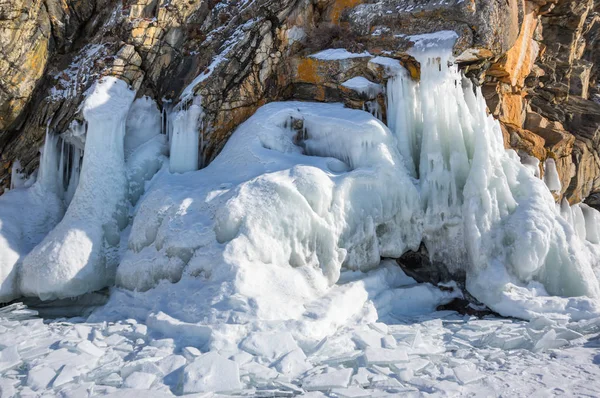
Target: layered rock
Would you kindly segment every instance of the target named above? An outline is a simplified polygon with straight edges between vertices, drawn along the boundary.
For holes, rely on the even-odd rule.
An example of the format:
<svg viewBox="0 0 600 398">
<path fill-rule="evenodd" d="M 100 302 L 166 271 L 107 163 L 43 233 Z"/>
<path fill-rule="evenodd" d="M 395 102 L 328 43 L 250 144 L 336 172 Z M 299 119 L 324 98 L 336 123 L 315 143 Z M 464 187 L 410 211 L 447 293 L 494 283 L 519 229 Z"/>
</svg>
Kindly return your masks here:
<svg viewBox="0 0 600 398">
<path fill-rule="evenodd" d="M 283 1 L 263 0 L 248 2 L 156 0 L 102 1 L 22 1 L 0 4 L 0 40 L 2 44 L 0 114 L 0 182 L 6 187 L 12 162 L 18 158 L 29 173 L 37 167 L 38 152 L 46 127 L 58 133 L 66 130 L 73 119 L 81 119 L 78 110 L 86 90 L 99 75 L 116 75 L 138 90 L 138 95 L 149 95 L 166 109 L 199 93 L 204 110 L 202 159 L 204 166 L 218 153 L 234 129 L 264 103 L 283 98 L 331 102 L 340 101 L 351 107 L 378 110 L 385 120 L 385 105 L 382 93 L 360 93 L 343 85 L 347 80 L 361 76 L 383 86 L 387 78 L 384 69 L 369 61 L 380 54 L 400 60 L 418 80 L 420 67 L 407 51 L 414 45 L 410 35 L 453 29 L 460 35 L 455 47 L 455 56 L 468 75 L 481 83 L 491 112 L 503 123 L 506 145 L 543 162 L 549 157 L 556 159 L 563 188 L 561 195 L 576 203 L 600 191 L 600 165 L 597 152 L 600 105 L 592 100 L 597 94 L 598 4 L 591 0 L 576 2 L 561 0 L 448 0 L 394 0 L 376 1 L 344 0 Z M 371 55 L 342 60 L 320 60 L 309 55 L 328 48 L 344 48 L 355 53 L 367 53 Z"/>
</svg>

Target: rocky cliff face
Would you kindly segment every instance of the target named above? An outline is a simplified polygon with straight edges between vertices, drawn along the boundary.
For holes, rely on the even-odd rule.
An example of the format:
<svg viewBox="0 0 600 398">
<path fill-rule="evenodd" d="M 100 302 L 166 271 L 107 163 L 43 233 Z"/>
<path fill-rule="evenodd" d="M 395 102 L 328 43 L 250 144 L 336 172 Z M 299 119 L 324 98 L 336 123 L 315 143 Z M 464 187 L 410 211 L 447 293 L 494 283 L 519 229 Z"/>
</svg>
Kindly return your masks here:
<svg viewBox="0 0 600 398">
<path fill-rule="evenodd" d="M 47 128 L 57 133 L 66 131 L 73 120 L 80 118 L 79 108 L 85 92 L 99 75 L 115 75 L 138 89 L 138 95 L 150 95 L 166 110 L 195 93 L 201 95 L 204 111 L 202 162 L 206 164 L 218 153 L 234 129 L 264 103 L 281 99 L 296 99 L 331 102 L 340 101 L 357 108 L 380 109 L 385 119 L 384 97 L 377 93 L 359 93 L 341 85 L 347 80 L 360 75 L 382 84 L 388 79 L 384 68 L 368 62 L 373 56 L 383 55 L 401 60 L 416 80 L 419 76 L 419 65 L 407 52 L 414 45 L 406 36 L 450 29 L 460 34 L 454 53 L 467 75 L 482 85 L 490 110 L 503 124 L 506 146 L 515 148 L 521 156 L 533 156 L 542 162 L 549 158 L 555 158 L 563 188 L 556 198 L 566 197 L 572 204 L 586 199 L 600 205 L 600 102 L 598 57 L 600 42 L 600 2 L 592 0 L 453 0 L 442 2 L 434 0 L 254 0 L 221 1 L 139 0 L 21 0 L 0 2 L 0 185 L 7 187 L 13 162 L 18 159 L 28 173 L 37 168 L 39 148 Z M 321 60 L 308 56 L 326 48 L 343 48 L 365 56 L 346 59 Z"/>
</svg>

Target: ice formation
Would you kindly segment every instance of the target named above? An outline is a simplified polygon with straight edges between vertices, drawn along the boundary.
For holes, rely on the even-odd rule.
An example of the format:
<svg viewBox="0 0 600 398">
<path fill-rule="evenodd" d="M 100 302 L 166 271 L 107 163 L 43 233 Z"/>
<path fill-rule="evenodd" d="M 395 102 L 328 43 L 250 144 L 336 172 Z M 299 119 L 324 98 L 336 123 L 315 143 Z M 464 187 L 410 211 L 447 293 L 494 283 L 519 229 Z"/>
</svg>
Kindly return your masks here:
<svg viewBox="0 0 600 398">
<path fill-rule="evenodd" d="M 182 109 L 176 109 L 170 117 L 172 119 L 171 126 L 172 131 L 169 132 L 170 148 L 170 171 L 174 173 L 183 173 L 198 170 L 199 166 L 199 143 L 201 124 L 202 110 L 200 97 L 195 97 L 191 105 Z"/>
<path fill-rule="evenodd" d="M 140 205 L 133 223 L 129 240 L 130 247 L 117 271 L 117 284 L 130 289 L 146 290 L 153 287 L 162 279 L 177 281 L 185 274 L 204 278 L 238 298 L 236 306 L 254 311 L 264 318 L 291 317 L 304 311 L 302 303 L 315 298 L 338 280 L 342 264 L 349 268 L 367 270 L 378 266 L 381 256 L 396 257 L 408 249 L 416 249 L 420 243 L 421 229 L 418 193 L 404 170 L 392 136 L 386 126 L 365 112 L 345 109 L 341 106 L 291 102 L 267 104 L 238 129 L 217 158 L 206 168 L 194 173 L 173 175 L 163 170 L 152 182 Z M 392 179 L 399 184 L 387 184 Z"/>
<path fill-rule="evenodd" d="M 47 134 L 37 181 L 26 180 L 15 164 L 13 189 L 0 198 L 0 302 L 25 294 L 49 300 L 83 294 L 116 283 L 108 303 L 94 312 L 83 325 L 50 324 L 26 319 L 29 313 L 15 304 L 9 315 L 23 323 L 4 318 L 9 310 L 0 310 L 0 381 L 1 395 L 17 385 L 39 392 L 47 390 L 75 395 L 92 384 L 97 392 L 112 392 L 116 387 L 169 390 L 175 393 L 226 392 L 272 395 L 295 395 L 310 391 L 330 391 L 339 396 L 370 396 L 382 391 L 398 393 L 448 391 L 465 392 L 468 385 L 480 387 L 490 368 L 518 357 L 505 350 L 526 349 L 534 353 L 566 346 L 600 329 L 598 262 L 600 258 L 600 213 L 585 204 L 555 203 L 552 193 L 561 189 L 554 161 L 546 160 L 542 181 L 538 159 L 504 149 L 500 126 L 488 113 L 481 92 L 452 65 L 453 31 L 408 37 L 416 44 L 412 54 L 421 64 L 421 81 L 414 81 L 397 60 L 377 56 L 370 61 L 384 66 L 390 77 L 386 88 L 388 128 L 381 120 L 377 101 L 365 107 L 369 112 L 347 109 L 340 104 L 286 102 L 266 104 L 238 128 L 214 161 L 200 171 L 202 108 L 190 90 L 168 118 L 168 134 L 161 134 L 166 121 L 152 100 L 136 97 L 123 81 L 108 77 L 95 84 L 83 107 L 86 124 L 75 124 L 63 135 Z M 417 248 L 424 242 L 432 259 L 443 261 L 456 276 L 465 276 L 467 291 L 500 314 L 529 320 L 468 319 L 450 311 L 435 312 L 438 306 L 463 296 L 455 283 L 439 288 L 407 277 L 392 259 Z M 383 88 L 356 77 L 345 85 L 374 97 Z M 338 59 L 367 55 L 335 50 L 318 54 L 319 59 Z"/>
<path fill-rule="evenodd" d="M 306 352 L 318 353 L 324 347 L 316 344 L 349 324 L 359 327 L 385 317 L 397 319 L 429 312 L 461 295 L 455 287 L 447 291 L 407 278 L 395 263 L 380 259 L 398 257 L 425 244 L 432 259 L 443 262 L 455 276 L 465 278 L 468 292 L 500 314 L 534 320 L 541 316 L 577 322 L 599 316 L 597 267 L 600 256 L 600 213 L 582 204 L 556 206 L 551 191 L 561 191 L 555 165 L 550 158 L 545 164 L 545 181 L 540 179 L 537 160 L 504 149 L 500 126 L 487 111 L 481 92 L 452 63 L 453 32 L 409 37 L 416 44 L 412 54 L 421 64 L 421 81 L 415 82 L 397 60 L 377 56 L 370 61 L 383 65 L 390 76 L 386 87 L 388 126 L 368 112 L 346 109 L 340 104 L 289 102 L 267 104 L 239 126 L 216 159 L 202 170 L 202 110 L 199 97 L 188 96 L 168 115 L 168 135 L 161 134 L 165 121 L 152 99 L 136 97 L 124 82 L 109 77 L 97 83 L 82 108 L 87 125 L 77 125 L 64 135 L 71 148 L 49 134 L 37 182 L 31 188 L 16 188 L 0 199 L 41 190 L 55 194 L 57 212 L 39 206 L 53 216 L 35 234 L 0 208 L 0 238 L 3 242 L 1 299 L 28 294 L 45 300 L 79 295 L 116 283 L 108 304 L 93 315 L 97 320 L 128 317 L 143 320 L 152 330 L 198 348 L 236 355 L 239 349 L 268 361 L 269 367 L 241 364 L 226 356 L 199 357 L 189 362 L 183 389 L 190 392 L 218 389 L 249 374 L 266 378 L 276 370 L 297 376 L 308 369 Z M 368 366 L 405 363 L 411 352 L 396 349 L 398 342 L 378 330 L 357 332 L 353 337 Z M 353 372 L 334 369 L 305 377 L 305 390 L 347 387 Z M 125 386 L 146 387 L 155 384 L 155 375 L 141 367 L 120 375 Z M 346 87 L 374 96 L 383 90 L 362 77 L 345 82 Z M 532 349 L 563 344 L 560 337 L 545 334 L 530 344 Z M 453 372 L 461 384 L 475 382 L 479 376 L 460 366 Z M 215 375 L 225 368 L 231 374 L 210 384 L 195 374 Z M 322 59 L 345 59 L 349 52 L 331 51 L 317 55 Z M 80 172 L 79 163 L 85 129 L 85 149 Z M 366 109 L 380 117 L 374 102 Z M 24 234 L 33 239 L 21 248 Z M 69 206 L 60 224 L 63 203 Z M 86 345 L 78 348 L 89 353 L 94 349 Z M 44 371 L 31 377 L 45 379 Z"/>
<path fill-rule="evenodd" d="M 115 248 L 120 242 L 120 231 L 128 224 L 125 202 L 127 183 L 124 156 L 124 140 L 126 120 L 134 95 L 124 81 L 109 77 L 97 82 L 84 104 L 83 113 L 88 125 L 84 156 L 79 184 L 64 218 L 23 260 L 20 281 L 21 292 L 25 295 L 37 296 L 45 300 L 75 296 L 99 289 L 110 284 L 119 261 Z"/>
<path fill-rule="evenodd" d="M 561 181 L 560 183 L 560 178 L 557 171 L 555 160 L 549 157 L 544 163 L 544 181 L 550 191 L 555 192 L 560 192 L 562 188 Z"/>
<path fill-rule="evenodd" d="M 419 35 L 413 53 L 422 66 L 421 83 L 414 83 L 402 72 L 388 83 L 388 117 L 409 171 L 419 179 L 421 199 L 425 215 L 424 240 L 432 257 L 443 261 L 452 270 L 466 272 L 468 291 L 493 309 L 505 315 L 527 318 L 546 312 L 568 313 L 570 304 L 544 306 L 560 299 L 549 297 L 546 303 L 543 295 L 598 297 L 600 290 L 593 271 L 598 264 L 598 248 L 592 247 L 577 235 L 577 231 L 556 212 L 553 197 L 543 183 L 521 165 L 514 151 L 505 151 L 499 125 L 486 111 L 486 105 L 480 92 L 451 65 L 451 35 Z M 597 311 L 595 302 L 590 300 L 587 304 L 591 314 Z M 587 316 L 574 309 L 570 315 L 576 318 Z M 547 171 L 553 163 L 547 162 Z"/>
<path fill-rule="evenodd" d="M 38 180 L 30 187 L 22 186 L 14 188 L 0 197 L 0 301 L 4 302 L 9 301 L 21 295 L 18 285 L 18 269 L 23 256 L 27 254 L 58 222 L 62 216 L 64 209 L 57 192 L 58 188 L 57 174 L 58 166 L 57 144 L 58 138 L 48 133 L 42 155 L 41 167 Z"/>
</svg>

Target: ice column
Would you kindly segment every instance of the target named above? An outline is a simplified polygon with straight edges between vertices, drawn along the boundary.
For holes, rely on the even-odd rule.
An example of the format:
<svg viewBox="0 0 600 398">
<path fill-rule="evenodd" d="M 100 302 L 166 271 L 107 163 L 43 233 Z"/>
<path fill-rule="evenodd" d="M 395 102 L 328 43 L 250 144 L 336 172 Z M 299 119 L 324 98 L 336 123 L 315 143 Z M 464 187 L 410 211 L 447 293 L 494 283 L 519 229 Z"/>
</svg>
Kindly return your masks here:
<svg viewBox="0 0 600 398">
<path fill-rule="evenodd" d="M 203 115 L 203 110 L 201 106 L 201 97 L 195 97 L 192 104 L 187 108 L 175 111 L 171 116 L 173 129 L 170 135 L 170 171 L 174 173 L 181 173 L 198 170 L 199 164 L 199 131 L 201 127 L 201 119 Z"/>
<path fill-rule="evenodd" d="M 61 171 L 59 167 L 60 160 L 59 159 L 58 144 L 60 139 L 59 135 L 53 134 L 48 131 L 47 130 L 41 157 L 37 181 L 47 190 L 54 193 L 57 193 L 62 190 L 60 186 L 62 179 L 60 175 Z"/>
<path fill-rule="evenodd" d="M 124 159 L 124 141 L 126 118 L 135 94 L 124 81 L 111 77 L 107 77 L 97 82 L 84 104 L 83 113 L 88 125 L 84 156 L 79 184 L 64 218 L 23 261 L 20 287 L 24 295 L 37 296 L 44 300 L 77 296 L 112 284 L 118 259 L 115 247 L 120 241 L 120 229 L 127 225 L 127 215 L 125 201 L 127 190 L 127 182 Z"/>
<path fill-rule="evenodd" d="M 562 188 L 559 175 L 558 174 L 555 161 L 551 157 L 545 161 L 544 166 L 544 181 L 551 192 L 560 192 Z"/>
</svg>

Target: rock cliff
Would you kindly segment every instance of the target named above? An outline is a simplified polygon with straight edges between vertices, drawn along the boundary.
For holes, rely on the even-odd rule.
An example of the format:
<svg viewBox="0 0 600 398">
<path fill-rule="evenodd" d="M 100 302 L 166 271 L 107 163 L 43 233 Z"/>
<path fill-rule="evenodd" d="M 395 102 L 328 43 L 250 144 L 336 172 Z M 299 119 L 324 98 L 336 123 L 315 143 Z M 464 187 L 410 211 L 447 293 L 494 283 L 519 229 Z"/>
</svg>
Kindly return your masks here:
<svg viewBox="0 0 600 398">
<path fill-rule="evenodd" d="M 65 132 L 73 120 L 81 118 L 80 105 L 86 91 L 98 76 L 111 75 L 121 78 L 138 90 L 138 95 L 150 95 L 166 110 L 195 93 L 201 95 L 204 111 L 202 159 L 204 166 L 216 156 L 235 127 L 252 115 L 258 107 L 273 100 L 292 99 L 344 103 L 351 107 L 378 110 L 385 119 L 384 96 L 380 93 L 358 93 L 342 83 L 359 75 L 381 84 L 386 82 L 385 68 L 369 61 L 377 54 L 399 59 L 418 80 L 420 66 L 408 53 L 414 43 L 406 36 L 452 29 L 460 36 L 453 51 L 467 75 L 483 87 L 489 109 L 503 124 L 506 146 L 516 149 L 521 156 L 556 160 L 562 188 L 556 199 L 566 198 L 573 204 L 587 199 L 591 204 L 600 204 L 600 108 L 599 69 L 600 3 L 596 0 L 450 0 L 443 2 L 432 0 L 258 0 L 252 1 L 182 0 L 0 0 L 0 186 L 8 187 L 11 168 L 17 159 L 28 174 L 36 169 L 45 131 Z M 327 48 L 342 48 L 362 56 L 346 59 L 320 59 L 309 56 Z"/>
</svg>

